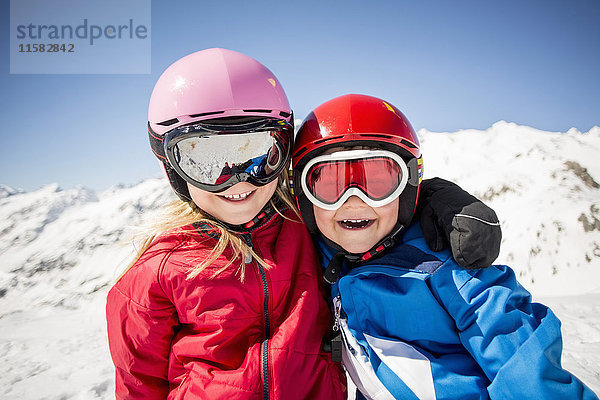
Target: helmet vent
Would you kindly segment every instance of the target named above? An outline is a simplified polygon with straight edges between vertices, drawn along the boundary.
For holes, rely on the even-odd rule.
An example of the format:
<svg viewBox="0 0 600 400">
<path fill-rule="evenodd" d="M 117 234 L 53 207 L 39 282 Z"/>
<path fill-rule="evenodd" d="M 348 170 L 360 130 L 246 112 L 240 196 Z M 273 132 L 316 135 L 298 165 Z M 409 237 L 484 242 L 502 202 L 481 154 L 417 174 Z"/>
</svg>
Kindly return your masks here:
<svg viewBox="0 0 600 400">
<path fill-rule="evenodd" d="M 393 140 L 396 138 L 394 137 L 389 135 L 381 134 L 361 134 L 360 136 L 364 137 L 379 138 L 384 139 Z M 400 139 L 400 143 L 410 148 L 416 149 L 417 147 L 412 143 L 404 139 Z"/>
<path fill-rule="evenodd" d="M 158 123 L 158 125 L 165 126 L 169 126 L 174 124 L 180 121 L 179 120 L 178 118 L 174 118 L 172 119 L 171 119 Z"/>
<path fill-rule="evenodd" d="M 267 113 L 271 113 L 272 111 L 273 110 L 263 109 L 245 109 L 242 111 L 246 112 L 250 112 Z"/>
<path fill-rule="evenodd" d="M 406 140 L 402 139 L 401 142 L 403 144 L 407 146 L 408 147 L 416 149 L 419 148 L 412 143 Z"/>
<path fill-rule="evenodd" d="M 288 113 L 286 112 L 282 111 L 278 114 L 281 116 L 285 118 L 289 117 L 291 114 L 292 113 Z"/>
<path fill-rule="evenodd" d="M 380 134 L 362 134 L 359 136 L 370 137 L 378 138 L 389 139 L 393 139 L 393 137 L 388 135 Z"/>
<path fill-rule="evenodd" d="M 307 149 L 306 145 L 305 147 L 304 145 L 303 147 L 295 151 L 295 154 L 303 154 Z"/>
<path fill-rule="evenodd" d="M 188 115 L 193 118 L 207 116 L 209 115 L 220 114 L 224 113 L 224 111 L 218 111 L 214 112 L 208 112 L 196 114 L 194 114 Z"/>
<path fill-rule="evenodd" d="M 339 139 L 344 137 L 341 134 L 340 136 L 330 137 L 322 139 L 319 140 L 314 142 L 314 144 L 319 144 L 332 140 L 334 140 Z"/>
<path fill-rule="evenodd" d="M 245 124 L 252 123 L 265 120 L 265 118 L 256 116 L 232 116 L 230 117 L 225 117 L 209 119 L 199 122 L 203 124 L 218 125 L 230 125 Z"/>
</svg>

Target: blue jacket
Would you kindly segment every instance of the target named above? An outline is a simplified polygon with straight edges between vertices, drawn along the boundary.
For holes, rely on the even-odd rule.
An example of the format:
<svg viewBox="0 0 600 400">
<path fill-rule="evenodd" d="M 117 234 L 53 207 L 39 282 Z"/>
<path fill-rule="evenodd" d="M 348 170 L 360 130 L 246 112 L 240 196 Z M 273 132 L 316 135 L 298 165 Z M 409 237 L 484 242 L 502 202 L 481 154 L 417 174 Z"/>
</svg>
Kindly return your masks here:
<svg viewBox="0 0 600 400">
<path fill-rule="evenodd" d="M 507 266 L 495 266 L 479 270 L 463 269 L 456 264 L 449 251 L 434 252 L 426 246 L 419 224 L 414 224 L 405 234 L 399 243 L 384 255 L 350 270 L 343 270 L 341 278 L 331 288 L 337 323 L 342 332 L 345 346 L 343 354 L 344 364 L 357 386 L 368 398 L 429 399 L 598 399 L 596 395 L 574 376 L 561 367 L 562 340 L 559 320 L 547 306 L 531 302 L 531 296 L 516 280 L 514 272 Z M 335 251 L 320 241 L 323 266 L 327 266 Z"/>
</svg>

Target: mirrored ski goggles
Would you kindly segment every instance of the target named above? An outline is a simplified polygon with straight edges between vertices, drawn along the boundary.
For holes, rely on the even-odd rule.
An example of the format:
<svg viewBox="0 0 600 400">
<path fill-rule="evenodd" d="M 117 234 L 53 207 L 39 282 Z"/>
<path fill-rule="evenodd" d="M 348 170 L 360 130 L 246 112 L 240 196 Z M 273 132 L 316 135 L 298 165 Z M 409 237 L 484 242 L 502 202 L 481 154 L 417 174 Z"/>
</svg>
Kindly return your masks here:
<svg viewBox="0 0 600 400">
<path fill-rule="evenodd" d="M 220 192 L 240 182 L 248 182 L 256 186 L 263 186 L 277 178 L 284 168 L 289 156 L 290 150 L 291 125 L 285 121 L 273 121 L 254 124 L 228 125 L 212 125 L 202 124 L 183 126 L 167 133 L 164 140 L 164 149 L 166 157 L 176 172 L 188 182 L 201 189 L 212 192 Z"/>
<path fill-rule="evenodd" d="M 317 157 L 309 162 L 304 169 L 301 178 L 301 183 L 303 191 L 307 197 L 314 205 L 327 210 L 335 210 L 339 208 L 353 195 L 357 196 L 371 207 L 380 207 L 390 203 L 400 195 L 406 186 L 409 178 L 408 167 L 402 158 L 397 154 L 384 150 L 352 150 L 338 152 Z"/>
</svg>

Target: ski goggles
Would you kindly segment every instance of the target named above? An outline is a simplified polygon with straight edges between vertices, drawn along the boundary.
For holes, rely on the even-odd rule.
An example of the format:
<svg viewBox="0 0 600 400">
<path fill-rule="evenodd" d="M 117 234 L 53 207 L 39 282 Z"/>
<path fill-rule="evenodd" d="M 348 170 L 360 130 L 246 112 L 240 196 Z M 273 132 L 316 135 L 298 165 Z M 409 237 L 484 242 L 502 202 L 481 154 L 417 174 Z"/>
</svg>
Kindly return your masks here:
<svg viewBox="0 0 600 400">
<path fill-rule="evenodd" d="M 301 177 L 302 190 L 311 203 L 325 210 L 337 210 L 353 195 L 357 196 L 371 207 L 380 207 L 388 204 L 399 197 L 409 181 L 409 170 L 404 160 L 397 154 L 384 150 L 351 150 L 338 152 L 313 158 L 303 170 Z"/>
<path fill-rule="evenodd" d="M 284 120 L 262 119 L 261 120 L 237 124 L 215 124 L 205 123 L 191 124 L 176 128 L 166 134 L 164 138 L 164 153 L 169 163 L 182 178 L 200 189 L 212 192 L 221 192 L 240 182 L 248 182 L 256 186 L 263 186 L 277 178 L 284 168 L 289 158 L 293 128 L 290 123 Z"/>
</svg>

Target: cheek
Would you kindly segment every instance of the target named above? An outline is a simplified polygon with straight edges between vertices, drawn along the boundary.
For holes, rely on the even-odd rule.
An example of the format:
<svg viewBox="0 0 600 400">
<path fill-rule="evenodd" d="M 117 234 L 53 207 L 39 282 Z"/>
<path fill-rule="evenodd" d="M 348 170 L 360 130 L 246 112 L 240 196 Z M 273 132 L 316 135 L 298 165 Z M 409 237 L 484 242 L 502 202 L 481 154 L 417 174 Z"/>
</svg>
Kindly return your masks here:
<svg viewBox="0 0 600 400">
<path fill-rule="evenodd" d="M 264 191 L 263 197 L 267 200 L 264 202 L 266 206 L 266 202 L 274 195 L 279 184 L 277 179 L 262 187 Z"/>
<path fill-rule="evenodd" d="M 383 207 L 376 209 L 380 219 L 382 222 L 381 227 L 385 232 L 385 234 L 390 233 L 393 227 L 395 226 L 398 219 L 399 199 L 396 199 L 391 203 Z"/>
<path fill-rule="evenodd" d="M 211 208 L 211 204 L 213 200 L 212 198 L 213 194 L 209 192 L 204 191 L 193 186 L 188 183 L 188 189 L 193 202 L 201 209 L 207 211 Z"/>
<path fill-rule="evenodd" d="M 313 205 L 313 211 L 316 223 L 319 230 L 323 233 L 330 232 L 333 228 L 335 211 L 325 210 Z"/>
</svg>

